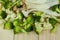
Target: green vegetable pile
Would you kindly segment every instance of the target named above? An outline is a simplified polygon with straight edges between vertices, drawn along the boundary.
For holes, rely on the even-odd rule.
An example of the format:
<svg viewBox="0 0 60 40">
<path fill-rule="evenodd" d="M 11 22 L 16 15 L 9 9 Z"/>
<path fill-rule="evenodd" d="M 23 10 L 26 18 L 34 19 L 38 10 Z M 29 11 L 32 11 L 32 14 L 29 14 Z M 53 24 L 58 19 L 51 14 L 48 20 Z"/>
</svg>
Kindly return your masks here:
<svg viewBox="0 0 60 40">
<path fill-rule="evenodd" d="M 60 23 L 60 4 L 57 4 L 50 7 L 49 10 L 53 10 L 51 11 L 58 13 L 59 16 L 55 16 L 44 13 L 46 12 L 35 10 L 33 10 L 29 12 L 27 11 L 31 10 L 26 8 L 26 4 L 24 2 L 22 3 L 23 0 L 13 0 L 15 1 L 11 0 L 0 0 L 0 27 L 2 23 L 4 25 L 3 29 L 10 30 L 12 29 L 13 30 L 15 34 L 22 33 L 20 32 L 27 33 L 33 31 L 34 31 L 39 35 L 42 31 L 47 30 L 51 30 L 51 32 L 56 32 L 57 28 L 56 24 L 57 26 L 57 23 Z M 24 7 L 25 7 L 25 8 L 24 9 Z M 25 9 L 26 9 L 26 10 L 25 11 Z M 24 13 L 25 13 L 25 14 L 24 15 Z M 28 15 L 27 16 L 27 14 L 28 14 Z M 4 21 L 1 21 L 2 20 Z"/>
</svg>

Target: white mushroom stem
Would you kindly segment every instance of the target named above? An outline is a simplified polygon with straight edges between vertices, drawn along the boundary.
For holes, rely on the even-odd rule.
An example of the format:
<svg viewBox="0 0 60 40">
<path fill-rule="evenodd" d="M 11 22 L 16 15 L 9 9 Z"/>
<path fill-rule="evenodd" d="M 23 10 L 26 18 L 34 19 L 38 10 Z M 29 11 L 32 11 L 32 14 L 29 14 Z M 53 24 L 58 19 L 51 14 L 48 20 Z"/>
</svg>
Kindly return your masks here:
<svg viewBox="0 0 60 40">
<path fill-rule="evenodd" d="M 32 9 L 30 10 L 26 10 L 28 11 L 22 10 L 22 14 L 23 13 L 25 17 L 28 17 L 28 14 L 36 9 Z"/>
</svg>

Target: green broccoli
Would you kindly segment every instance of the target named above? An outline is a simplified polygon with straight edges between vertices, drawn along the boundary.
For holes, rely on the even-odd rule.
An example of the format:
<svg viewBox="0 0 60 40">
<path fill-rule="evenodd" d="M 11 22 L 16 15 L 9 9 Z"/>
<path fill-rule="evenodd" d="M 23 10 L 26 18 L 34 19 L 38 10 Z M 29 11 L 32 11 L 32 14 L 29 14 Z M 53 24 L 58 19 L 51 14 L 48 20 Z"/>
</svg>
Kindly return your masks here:
<svg viewBox="0 0 60 40">
<path fill-rule="evenodd" d="M 0 11 L 0 16 L 4 19 L 7 17 L 7 13 L 4 11 Z"/>
<path fill-rule="evenodd" d="M 51 18 L 49 19 L 49 23 L 51 23 L 53 27 L 53 30 L 52 28 L 51 32 L 55 32 L 57 28 L 56 25 L 57 21 L 55 19 Z"/>
<path fill-rule="evenodd" d="M 23 29 L 23 25 L 22 21 L 21 21 L 18 19 L 17 19 L 13 22 L 14 28 L 14 33 L 18 33 L 22 32 L 26 33 L 27 32 Z"/>
<path fill-rule="evenodd" d="M 35 22 L 35 26 L 33 28 L 35 32 L 39 35 L 43 29 L 42 25 L 38 22 Z"/>
<path fill-rule="evenodd" d="M 7 21 L 4 26 L 4 30 L 5 29 L 9 30 L 13 28 L 13 24 L 9 21 Z"/>
<path fill-rule="evenodd" d="M 22 20 L 24 16 L 20 11 L 18 14 L 17 12 L 17 18 L 20 20 Z"/>
<path fill-rule="evenodd" d="M 24 24 L 24 29 L 29 32 L 29 31 L 33 30 L 31 29 L 34 22 L 34 18 L 33 15 L 30 14 L 26 20 L 24 21 L 23 26 Z M 28 29 L 29 29 L 29 30 L 28 31 Z"/>
</svg>

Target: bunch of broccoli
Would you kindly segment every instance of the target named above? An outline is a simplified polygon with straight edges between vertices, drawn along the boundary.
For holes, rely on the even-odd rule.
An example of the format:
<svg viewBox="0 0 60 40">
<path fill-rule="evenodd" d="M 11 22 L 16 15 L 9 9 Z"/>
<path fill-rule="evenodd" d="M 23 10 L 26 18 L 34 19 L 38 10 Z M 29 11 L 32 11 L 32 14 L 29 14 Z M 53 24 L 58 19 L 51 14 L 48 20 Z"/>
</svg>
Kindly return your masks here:
<svg viewBox="0 0 60 40">
<path fill-rule="evenodd" d="M 24 15 L 24 11 L 23 13 L 22 10 L 24 5 L 22 4 L 22 0 L 14 0 L 16 1 L 10 0 L 0 0 L 0 20 L 4 20 L 4 22 L 2 21 L 0 21 L 4 23 L 0 23 L 1 24 L 5 25 L 4 26 L 3 29 L 9 30 L 13 29 L 13 30 L 15 34 L 20 33 L 22 32 L 27 33 L 31 31 L 35 31 L 38 35 L 39 34 L 44 30 L 51 30 L 51 32 L 55 32 L 57 28 L 56 24 L 59 23 L 60 23 L 59 19 L 60 21 L 60 17 L 58 15 L 58 17 L 50 15 L 47 14 L 41 11 L 34 10 L 30 12 L 26 12 L 29 13 L 28 16 Z M 60 4 L 56 4 L 58 5 L 55 5 L 49 9 L 51 10 L 58 13 L 59 15 L 60 13 Z M 25 11 L 27 11 L 26 9 Z M 1 25 L 0 24 L 0 26 L 1 26 Z"/>
</svg>

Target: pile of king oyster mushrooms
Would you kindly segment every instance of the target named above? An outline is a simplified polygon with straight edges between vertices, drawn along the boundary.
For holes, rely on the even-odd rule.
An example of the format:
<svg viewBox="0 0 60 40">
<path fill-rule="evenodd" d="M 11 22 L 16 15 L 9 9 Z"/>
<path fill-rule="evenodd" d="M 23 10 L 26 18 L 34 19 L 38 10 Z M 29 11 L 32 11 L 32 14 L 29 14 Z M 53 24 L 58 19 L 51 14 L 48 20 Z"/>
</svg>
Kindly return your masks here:
<svg viewBox="0 0 60 40">
<path fill-rule="evenodd" d="M 57 24 L 59 24 L 60 22 L 60 1 L 58 0 L 0 0 L 0 28 L 6 29 L 7 30 L 11 30 L 12 29 L 13 30 L 15 34 L 22 33 L 20 32 L 27 33 L 33 31 L 34 31 L 38 34 L 39 34 L 43 31 L 46 30 L 50 30 L 50 32 L 54 32 L 52 33 L 56 32 L 57 28 Z"/>
</svg>

